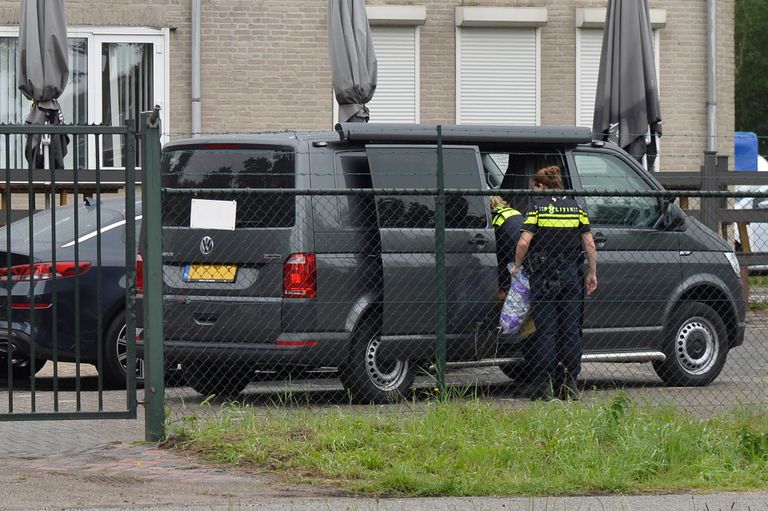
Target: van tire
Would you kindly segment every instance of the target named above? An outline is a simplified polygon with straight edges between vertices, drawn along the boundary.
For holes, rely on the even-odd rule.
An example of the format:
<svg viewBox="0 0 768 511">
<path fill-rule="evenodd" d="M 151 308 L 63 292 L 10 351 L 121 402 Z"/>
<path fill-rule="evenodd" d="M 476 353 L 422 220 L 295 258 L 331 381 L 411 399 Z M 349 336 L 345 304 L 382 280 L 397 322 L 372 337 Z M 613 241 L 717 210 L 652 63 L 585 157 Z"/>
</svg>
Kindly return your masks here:
<svg viewBox="0 0 768 511">
<path fill-rule="evenodd" d="M 376 354 L 380 344 L 380 330 L 376 325 L 365 324 L 356 331 L 348 361 L 340 370 L 340 379 L 352 402 L 366 404 L 390 403 L 399 401 L 410 392 L 415 376 L 415 366 L 413 361 L 406 359 L 376 363 Z"/>
<path fill-rule="evenodd" d="M 198 393 L 207 397 L 213 395 L 226 398 L 237 396 L 246 388 L 251 381 L 255 372 L 249 367 L 245 365 L 233 365 L 222 363 L 191 362 L 182 364 L 183 377 L 185 382 Z"/>
<path fill-rule="evenodd" d="M 683 302 L 673 313 L 666 328 L 663 352 L 666 356 L 666 360 L 654 362 L 653 366 L 658 376 L 669 386 L 681 386 L 688 387 L 709 385 L 719 374 L 725 363 L 728 351 L 728 340 L 725 326 L 719 314 L 710 306 L 700 302 Z"/>
</svg>

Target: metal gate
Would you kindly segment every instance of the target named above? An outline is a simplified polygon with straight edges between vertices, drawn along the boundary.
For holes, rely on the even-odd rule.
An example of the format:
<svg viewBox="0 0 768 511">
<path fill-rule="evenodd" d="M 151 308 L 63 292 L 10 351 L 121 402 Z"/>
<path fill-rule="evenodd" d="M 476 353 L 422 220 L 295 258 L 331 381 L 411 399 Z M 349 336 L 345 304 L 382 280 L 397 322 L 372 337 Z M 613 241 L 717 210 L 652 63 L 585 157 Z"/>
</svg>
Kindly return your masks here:
<svg viewBox="0 0 768 511">
<path fill-rule="evenodd" d="M 135 188 L 142 179 L 136 169 L 136 160 L 150 146 L 159 153 L 159 129 L 150 131 L 158 140 L 147 145 L 132 120 L 121 126 L 65 126 L 0 125 L 0 213 L 5 219 L 0 235 L 0 420 L 132 419 L 137 417 L 137 385 L 143 385 L 145 363 L 136 353 L 137 242 L 142 210 Z M 64 168 L 30 170 L 23 151 L 27 135 L 42 134 L 45 146 L 53 135 L 69 137 Z"/>
</svg>

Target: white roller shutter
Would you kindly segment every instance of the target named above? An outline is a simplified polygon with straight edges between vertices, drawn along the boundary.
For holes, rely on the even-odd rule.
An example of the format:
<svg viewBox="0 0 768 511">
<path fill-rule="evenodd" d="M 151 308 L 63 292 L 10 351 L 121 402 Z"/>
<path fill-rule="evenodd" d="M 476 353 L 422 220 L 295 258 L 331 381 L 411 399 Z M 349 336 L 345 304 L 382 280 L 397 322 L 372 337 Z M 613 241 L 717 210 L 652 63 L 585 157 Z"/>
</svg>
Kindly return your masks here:
<svg viewBox="0 0 768 511">
<path fill-rule="evenodd" d="M 595 98 L 602 44 L 603 28 L 584 28 L 578 30 L 577 55 L 577 75 L 576 82 L 577 86 L 576 97 L 576 125 L 591 128 L 593 124 Z"/>
<path fill-rule="evenodd" d="M 378 63 L 378 84 L 372 100 L 368 104 L 370 112 L 370 122 L 388 122 L 415 123 L 419 122 L 418 109 L 418 45 L 417 36 L 418 32 L 416 27 L 382 26 L 372 26 L 372 30 L 374 45 Z"/>
<path fill-rule="evenodd" d="M 539 74 L 537 28 L 492 28 L 462 27 L 457 30 L 457 122 L 464 124 L 481 123 L 523 125 L 538 125 L 539 98 L 538 93 Z"/>
</svg>

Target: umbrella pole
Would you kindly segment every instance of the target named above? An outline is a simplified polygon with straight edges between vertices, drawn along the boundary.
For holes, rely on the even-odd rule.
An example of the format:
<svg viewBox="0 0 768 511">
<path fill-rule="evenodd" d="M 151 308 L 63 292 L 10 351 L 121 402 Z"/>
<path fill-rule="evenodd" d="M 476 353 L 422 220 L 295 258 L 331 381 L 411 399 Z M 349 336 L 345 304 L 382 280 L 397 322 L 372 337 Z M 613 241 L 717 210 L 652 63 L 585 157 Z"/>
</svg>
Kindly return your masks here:
<svg viewBox="0 0 768 511">
<path fill-rule="evenodd" d="M 43 153 L 43 157 L 44 167 L 45 170 L 50 170 L 50 154 L 51 136 L 48 134 L 44 134 L 41 139 L 41 145 Z M 45 193 L 45 209 L 49 209 L 51 207 L 50 198 L 49 194 Z"/>
</svg>

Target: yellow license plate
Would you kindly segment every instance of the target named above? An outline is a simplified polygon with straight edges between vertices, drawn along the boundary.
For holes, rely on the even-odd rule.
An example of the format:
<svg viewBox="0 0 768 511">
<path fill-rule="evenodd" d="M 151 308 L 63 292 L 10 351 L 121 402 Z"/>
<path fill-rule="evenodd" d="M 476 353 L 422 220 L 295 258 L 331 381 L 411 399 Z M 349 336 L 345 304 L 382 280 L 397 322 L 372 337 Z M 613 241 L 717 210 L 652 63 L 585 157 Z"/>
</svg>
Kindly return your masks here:
<svg viewBox="0 0 768 511">
<path fill-rule="evenodd" d="M 193 264 L 186 266 L 184 274 L 184 280 L 188 282 L 234 282 L 237 274 L 237 265 L 197 265 Z"/>
</svg>

